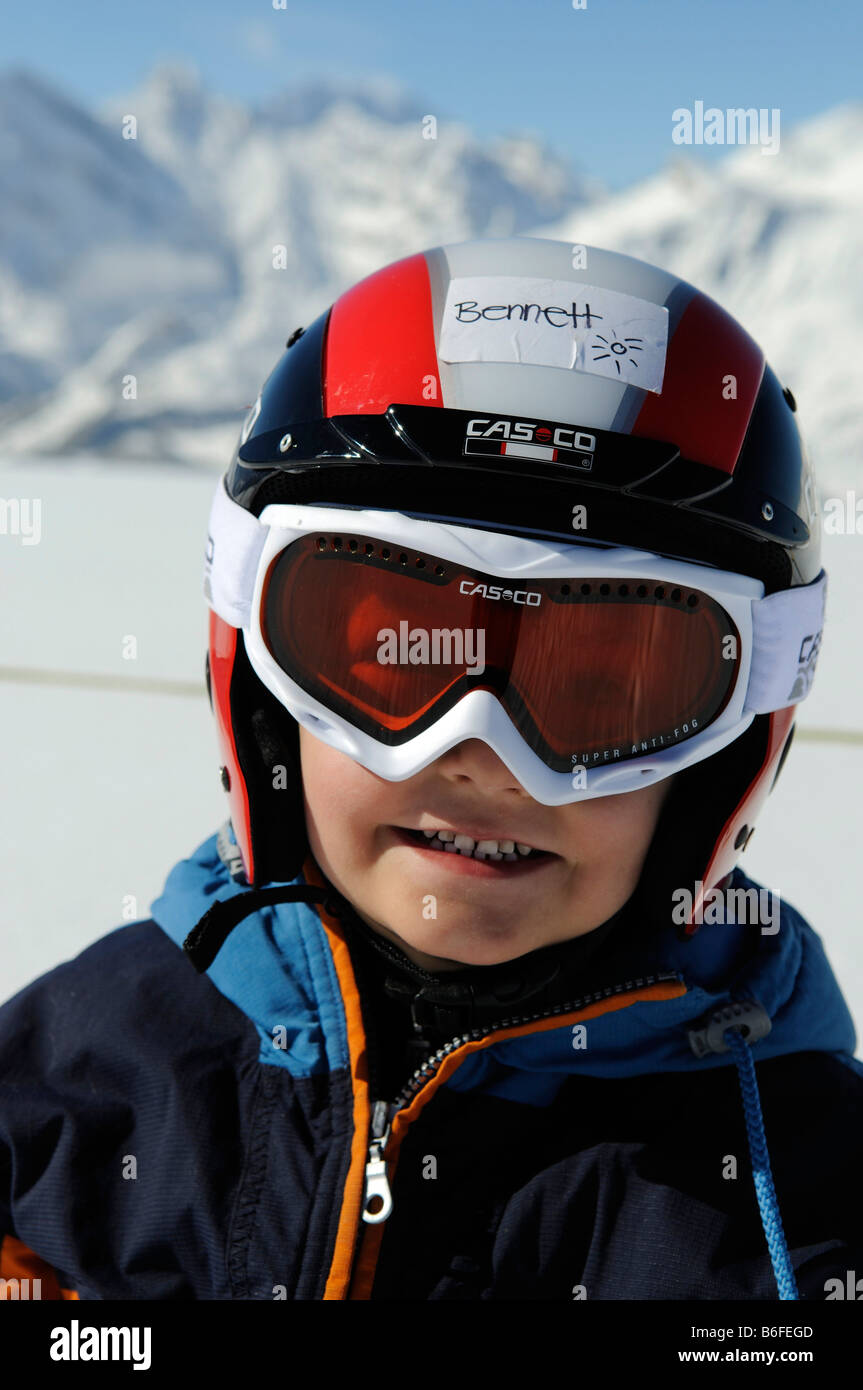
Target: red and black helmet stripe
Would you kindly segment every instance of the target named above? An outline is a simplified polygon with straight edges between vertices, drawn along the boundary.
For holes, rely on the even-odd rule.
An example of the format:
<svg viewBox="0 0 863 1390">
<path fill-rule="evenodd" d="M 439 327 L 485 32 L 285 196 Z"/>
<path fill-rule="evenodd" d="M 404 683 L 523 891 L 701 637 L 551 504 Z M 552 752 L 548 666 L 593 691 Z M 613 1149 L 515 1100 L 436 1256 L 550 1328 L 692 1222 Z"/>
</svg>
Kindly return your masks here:
<svg viewBox="0 0 863 1390">
<path fill-rule="evenodd" d="M 669 342 L 662 394 L 646 392 L 631 434 L 648 439 L 673 439 L 684 458 L 695 459 L 728 475 L 734 474 L 764 374 L 765 360 L 760 348 L 729 315 L 705 295 L 695 294 L 689 301 Z"/>
<path fill-rule="evenodd" d="M 326 337 L 323 376 L 323 412 L 326 417 L 382 413 L 394 402 L 434 408 L 443 404 L 433 322 L 428 269 L 425 254 L 419 253 L 390 265 L 370 276 L 342 295 L 332 308 Z"/>
</svg>

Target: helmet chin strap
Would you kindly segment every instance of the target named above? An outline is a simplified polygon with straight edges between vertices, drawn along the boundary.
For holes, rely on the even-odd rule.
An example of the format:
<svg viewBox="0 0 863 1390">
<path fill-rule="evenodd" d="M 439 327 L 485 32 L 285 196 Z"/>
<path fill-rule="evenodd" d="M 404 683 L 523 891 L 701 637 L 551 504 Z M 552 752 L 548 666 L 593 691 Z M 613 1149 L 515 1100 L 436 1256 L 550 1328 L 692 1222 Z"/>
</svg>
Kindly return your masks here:
<svg viewBox="0 0 863 1390">
<path fill-rule="evenodd" d="M 378 972 L 387 995 L 410 1009 L 414 1027 L 447 1036 L 488 1024 L 513 1011 L 519 1013 L 532 1004 L 536 1010 L 558 1002 L 563 1003 L 584 988 L 585 970 L 608 937 L 628 917 L 626 905 L 600 926 L 578 937 L 541 947 L 512 960 L 489 966 L 467 965 L 455 970 L 430 971 L 412 961 L 403 950 L 369 926 L 358 914 L 352 904 L 330 885 L 328 891 L 338 910 L 338 915 L 354 945 L 365 945 L 386 967 Z"/>
</svg>

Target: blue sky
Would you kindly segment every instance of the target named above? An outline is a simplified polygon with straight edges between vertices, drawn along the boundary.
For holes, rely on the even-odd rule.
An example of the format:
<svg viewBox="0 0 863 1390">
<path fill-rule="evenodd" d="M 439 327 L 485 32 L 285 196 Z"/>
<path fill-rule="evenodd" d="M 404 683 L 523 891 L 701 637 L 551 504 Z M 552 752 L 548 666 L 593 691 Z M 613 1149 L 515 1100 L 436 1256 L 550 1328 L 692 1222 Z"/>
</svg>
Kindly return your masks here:
<svg viewBox="0 0 863 1390">
<path fill-rule="evenodd" d="M 431 114 L 465 121 L 484 137 L 529 130 L 614 189 L 647 175 L 681 152 L 671 141 L 672 111 L 701 99 L 706 106 L 780 108 L 783 136 L 799 121 L 863 94 L 859 70 L 863 23 L 858 0 L 588 0 L 584 9 L 574 9 L 572 0 L 331 0 L 286 0 L 285 10 L 273 9 L 273 0 L 148 0 L 136 4 L 107 0 L 39 0 L 5 5 L 0 23 L 0 64 L 32 67 L 93 107 L 134 87 L 160 59 L 181 59 L 198 67 L 209 87 L 246 100 L 268 96 L 297 80 L 317 76 L 395 75 L 416 91 Z M 717 157 L 723 151 L 701 146 L 699 157 Z"/>
</svg>

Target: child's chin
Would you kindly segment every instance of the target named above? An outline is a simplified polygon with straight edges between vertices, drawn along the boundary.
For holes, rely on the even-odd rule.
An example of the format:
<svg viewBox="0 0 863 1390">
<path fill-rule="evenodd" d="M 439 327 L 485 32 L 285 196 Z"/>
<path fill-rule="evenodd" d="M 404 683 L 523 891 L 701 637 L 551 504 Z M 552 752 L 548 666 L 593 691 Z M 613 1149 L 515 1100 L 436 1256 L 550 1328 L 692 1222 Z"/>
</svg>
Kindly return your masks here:
<svg viewBox="0 0 863 1390">
<path fill-rule="evenodd" d="M 430 969 L 458 969 L 471 966 L 491 966 L 506 963 L 537 948 L 533 945 L 513 938 L 506 940 L 466 942 L 440 939 L 432 940 L 425 937 L 419 940 L 402 939 L 403 945 L 425 956 Z"/>
</svg>

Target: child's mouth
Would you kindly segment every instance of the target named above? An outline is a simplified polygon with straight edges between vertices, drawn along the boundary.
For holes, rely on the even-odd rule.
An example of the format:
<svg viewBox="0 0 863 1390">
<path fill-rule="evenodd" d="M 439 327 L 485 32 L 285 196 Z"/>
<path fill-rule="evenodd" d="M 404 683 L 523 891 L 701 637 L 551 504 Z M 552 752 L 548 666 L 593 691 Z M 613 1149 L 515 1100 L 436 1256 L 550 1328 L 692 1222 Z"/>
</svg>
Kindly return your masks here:
<svg viewBox="0 0 863 1390">
<path fill-rule="evenodd" d="M 446 830 L 432 833 L 397 826 L 393 828 L 403 842 L 432 853 L 447 855 L 454 867 L 459 867 L 467 861 L 487 866 L 488 871 L 508 874 L 519 873 L 542 862 L 549 861 L 556 857 L 552 853 L 505 840 L 497 841 L 484 840 L 476 841 L 470 836 Z"/>
</svg>

